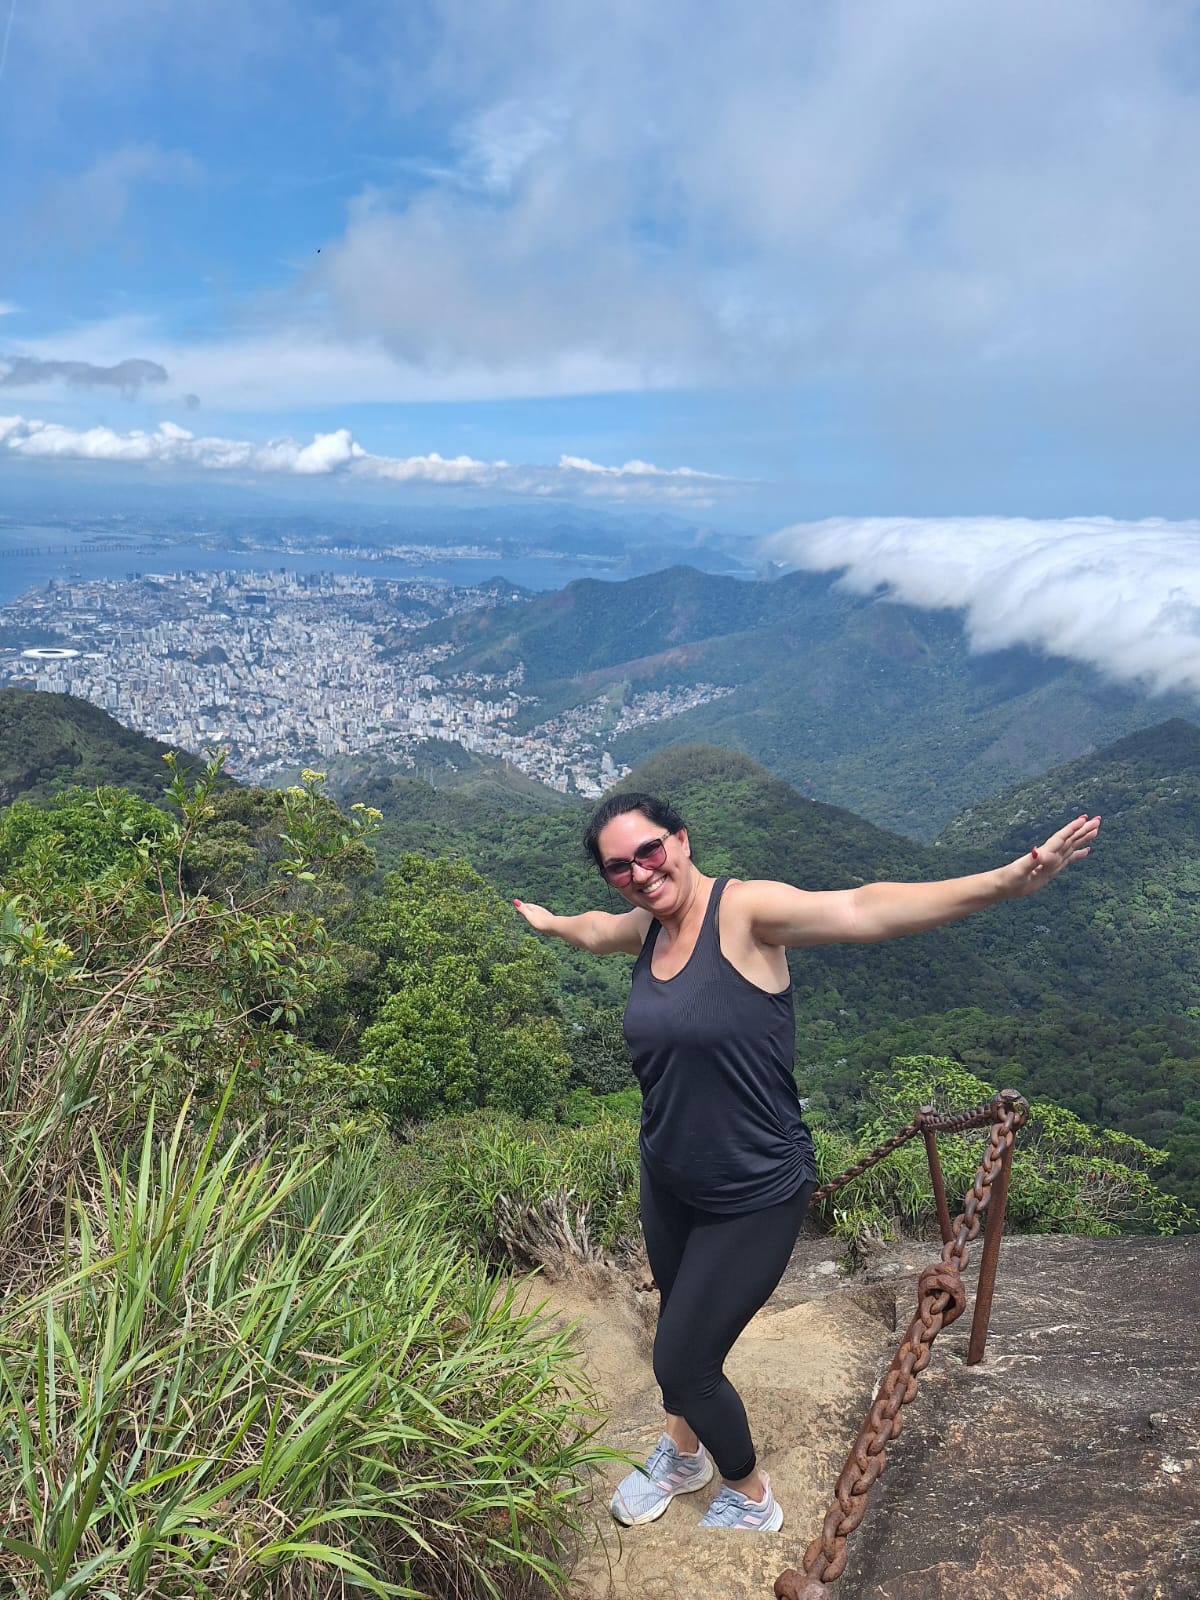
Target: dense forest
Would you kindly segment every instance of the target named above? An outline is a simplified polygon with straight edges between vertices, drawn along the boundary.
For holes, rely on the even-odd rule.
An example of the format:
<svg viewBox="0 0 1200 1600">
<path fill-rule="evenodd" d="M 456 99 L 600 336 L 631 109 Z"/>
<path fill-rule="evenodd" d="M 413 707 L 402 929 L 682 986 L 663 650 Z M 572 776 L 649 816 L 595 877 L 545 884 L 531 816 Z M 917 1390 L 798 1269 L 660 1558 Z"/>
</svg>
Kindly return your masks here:
<svg viewBox="0 0 1200 1600">
<path fill-rule="evenodd" d="M 1002 1081 L 1062 1104 L 1087 1119 L 1163 1145 L 1170 1151 L 1169 1182 L 1194 1201 L 1200 1199 L 1200 1001 L 1195 978 L 1200 950 L 1200 861 L 1195 824 L 1200 812 L 1200 729 L 1177 719 L 1121 741 L 1111 748 L 974 811 L 935 848 L 879 829 L 848 812 L 805 799 L 744 756 L 711 747 L 674 747 L 643 764 L 628 783 L 670 797 L 687 819 L 699 863 L 708 872 L 783 879 L 810 888 L 844 887 L 868 880 L 942 877 L 986 869 L 1016 856 L 1081 809 L 1105 816 L 1100 843 L 1092 857 L 1042 896 L 997 908 L 948 928 L 883 945 L 792 952 L 798 1022 L 797 1073 L 803 1094 L 845 1128 L 855 1126 L 866 1077 L 894 1057 L 926 1052 L 952 1056 L 995 1085 Z M 462 856 L 508 899 L 516 895 L 565 912 L 623 903 L 596 878 L 579 845 L 587 807 L 563 804 L 546 813 L 496 803 L 494 778 L 437 790 L 412 778 L 392 778 L 354 791 L 384 813 L 376 848 L 383 864 L 409 849 Z M 620 958 L 590 959 L 555 945 L 564 1009 L 585 1034 L 613 1043 L 629 965 Z"/>
<path fill-rule="evenodd" d="M 991 910 L 947 929 L 882 945 L 793 951 L 798 1026 L 796 1070 L 802 1094 L 830 1126 L 851 1134 L 862 1123 L 864 1086 L 895 1057 L 931 1053 L 957 1061 L 994 1087 L 1003 1082 L 1058 1103 L 1090 1123 L 1121 1130 L 1169 1152 L 1163 1182 L 1191 1201 L 1200 1200 L 1200 1006 L 1196 989 L 1200 868 L 1193 821 L 1200 812 L 1200 729 L 1177 718 L 971 808 L 931 846 L 879 828 L 849 812 L 806 799 L 742 754 L 711 746 L 675 746 L 644 763 L 628 782 L 670 797 L 687 819 L 698 861 L 705 872 L 785 879 L 809 888 L 842 887 L 877 879 L 920 879 L 981 870 L 1011 858 L 1080 809 L 1105 817 L 1099 849 L 1044 896 Z M 413 776 L 365 771 L 350 763 L 329 787 L 340 804 L 377 811 L 371 866 L 321 907 L 341 973 L 323 986 L 303 1025 L 313 1042 L 347 1060 L 381 1062 L 385 1039 L 426 1013 L 451 1027 L 438 996 L 464 995 L 482 972 L 472 1028 L 458 1033 L 458 1049 L 485 1053 L 504 1038 L 527 1057 L 527 1097 L 511 1106 L 524 1114 L 552 1102 L 557 1087 L 618 1092 L 633 1086 L 619 1030 L 629 962 L 533 941 L 507 906 L 517 896 L 566 912 L 624 903 L 597 878 L 579 843 L 588 808 L 486 763 L 431 784 Z M 280 793 L 229 786 L 215 793 L 204 837 L 191 842 L 188 866 L 195 882 L 223 892 L 265 874 L 280 855 Z M 80 870 L 94 859 L 93 822 L 70 797 L 41 807 L 25 801 L 0 814 L 0 880 L 27 869 L 49 828 Z M 103 715 L 44 696 L 24 698 L 46 721 L 35 752 L 92 739 L 89 771 L 104 768 Z M 497 961 L 533 1011 L 558 1019 L 549 1033 L 509 1035 L 487 998 L 499 983 Z M 442 902 L 441 932 L 425 927 L 416 953 L 393 930 L 410 922 L 423 897 Z M 113 739 L 113 777 L 125 778 L 131 744 Z M 137 775 L 143 793 L 162 757 L 151 746 Z M 459 1109 L 489 1097 L 456 1092 L 446 1102 Z M 473 929 L 465 951 L 455 949 L 455 928 Z"/>
</svg>

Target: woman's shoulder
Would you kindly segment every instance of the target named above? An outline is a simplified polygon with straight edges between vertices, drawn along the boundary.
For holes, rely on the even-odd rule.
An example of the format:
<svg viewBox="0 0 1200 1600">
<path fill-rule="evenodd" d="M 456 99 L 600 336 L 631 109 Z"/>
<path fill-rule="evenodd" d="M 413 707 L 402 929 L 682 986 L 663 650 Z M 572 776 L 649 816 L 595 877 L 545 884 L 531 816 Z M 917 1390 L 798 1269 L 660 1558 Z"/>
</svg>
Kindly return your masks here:
<svg viewBox="0 0 1200 1600">
<path fill-rule="evenodd" d="M 730 921 L 744 920 L 749 925 L 777 903 L 781 897 L 792 897 L 798 892 L 794 887 L 778 880 L 728 878 L 725 884 L 721 896 L 722 911 Z"/>
<path fill-rule="evenodd" d="M 794 892 L 795 887 L 780 880 L 762 879 L 742 879 L 730 877 L 725 880 L 724 898 L 744 902 L 753 901 L 765 894 L 771 894 L 778 891 Z"/>
</svg>

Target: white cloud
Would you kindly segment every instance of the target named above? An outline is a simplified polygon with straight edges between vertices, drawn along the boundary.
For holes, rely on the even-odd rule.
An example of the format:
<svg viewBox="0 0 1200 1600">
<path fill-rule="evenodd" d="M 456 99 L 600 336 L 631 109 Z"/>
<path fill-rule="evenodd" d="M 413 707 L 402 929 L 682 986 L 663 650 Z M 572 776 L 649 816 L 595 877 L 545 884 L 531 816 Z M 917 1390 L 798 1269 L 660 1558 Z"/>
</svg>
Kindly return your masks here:
<svg viewBox="0 0 1200 1600">
<path fill-rule="evenodd" d="M 561 469 L 586 475 L 594 475 L 607 479 L 658 479 L 667 478 L 705 480 L 711 482 L 730 481 L 717 475 L 686 467 L 671 469 L 664 469 L 640 460 L 631 460 L 619 466 L 607 466 L 595 463 L 585 458 L 563 454 L 558 460 Z"/>
<path fill-rule="evenodd" d="M 436 453 L 403 458 L 374 455 L 362 449 L 346 428 L 315 436 L 306 444 L 287 436 L 263 443 L 198 435 L 168 420 L 155 429 L 118 432 L 104 425 L 85 429 L 16 416 L 0 417 L 0 455 L 36 460 L 70 460 L 258 474 L 333 475 L 407 485 L 460 487 L 523 495 L 576 495 L 626 499 L 664 500 L 698 508 L 709 505 L 725 480 L 686 468 L 660 468 L 642 461 L 609 468 L 579 458 L 563 457 L 557 466 L 511 465 L 504 461 L 487 462 L 462 455 L 448 459 Z"/>
<path fill-rule="evenodd" d="M 567 9 L 551 0 L 444 6 L 427 84 L 436 82 L 460 117 L 448 140 L 461 151 L 462 182 L 365 195 L 311 277 L 334 326 L 351 338 L 372 337 L 416 370 L 500 372 L 606 359 L 634 372 L 638 387 L 743 378 L 865 375 L 870 382 L 926 391 L 965 371 L 1028 386 L 1035 368 L 1093 390 L 1097 373 L 1114 380 L 1102 403 L 1120 411 L 1134 388 L 1165 407 L 1200 359 L 1192 286 L 1200 276 L 1200 215 L 1191 193 L 1200 155 L 1200 101 L 1179 70 L 1195 9 L 1172 4 L 1148 12 L 1140 0 L 1021 0 L 996 8 L 927 0 L 892 9 L 759 3 L 729 11 L 714 30 L 694 0 Z M 411 74 L 403 35 L 379 71 Z"/>
<path fill-rule="evenodd" d="M 493 194 L 511 191 L 520 174 L 534 158 L 557 143 L 568 120 L 565 108 L 557 107 L 540 114 L 531 107 L 516 101 L 507 101 L 488 108 L 477 118 L 459 130 L 455 141 L 464 154 L 459 177 Z"/>
<path fill-rule="evenodd" d="M 167 102 L 173 90 L 212 97 L 223 136 L 206 160 L 215 219 L 237 185 L 267 184 L 249 138 L 244 167 L 230 155 L 251 118 L 303 102 L 313 124 L 311 148 L 379 180 L 358 196 L 296 277 L 225 325 L 259 330 L 149 352 L 209 405 L 280 408 L 299 369 L 311 400 L 323 367 L 339 387 L 333 400 L 454 400 L 769 381 L 858 384 L 866 408 L 918 422 L 964 412 L 964 391 L 1055 409 L 1082 433 L 1152 427 L 1194 405 L 1200 326 L 1192 307 L 1200 269 L 1200 212 L 1193 193 L 1200 157 L 1196 6 L 1187 0 L 1012 0 L 993 6 L 934 0 L 879 7 L 757 0 L 713 14 L 700 0 L 610 0 L 590 8 L 548 0 L 464 0 L 337 8 L 307 0 L 183 7 L 137 0 L 44 0 L 26 19 L 25 49 L 33 52 L 21 122 L 81 97 L 89 109 Z M 58 190 L 54 210 L 83 233 L 137 218 L 143 185 L 195 177 L 165 150 L 131 141 Z M 211 269 L 245 282 L 240 248 L 215 227 Z M 286 371 L 258 358 L 273 346 L 289 355 Z M 279 165 L 302 164 L 281 142 Z"/>
<path fill-rule="evenodd" d="M 858 594 L 883 586 L 898 601 L 924 608 L 963 610 L 972 647 L 982 651 L 1020 645 L 1086 663 L 1116 679 L 1143 684 L 1154 690 L 1200 694 L 1200 521 L 1117 521 L 1105 518 L 1074 518 L 1056 521 L 990 518 L 934 519 L 839 518 L 785 529 L 763 542 L 766 555 L 808 570 L 843 572 L 843 582 Z"/>
<path fill-rule="evenodd" d="M 0 316 L 4 316 L 18 314 L 21 308 L 13 302 L 0 301 Z"/>
</svg>

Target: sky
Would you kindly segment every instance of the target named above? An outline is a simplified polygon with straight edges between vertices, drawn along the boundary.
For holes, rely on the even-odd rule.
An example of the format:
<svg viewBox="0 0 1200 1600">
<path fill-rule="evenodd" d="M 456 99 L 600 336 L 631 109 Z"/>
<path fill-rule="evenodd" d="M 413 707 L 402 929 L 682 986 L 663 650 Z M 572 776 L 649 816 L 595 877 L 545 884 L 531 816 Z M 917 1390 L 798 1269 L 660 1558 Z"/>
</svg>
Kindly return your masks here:
<svg viewBox="0 0 1200 1600">
<path fill-rule="evenodd" d="M 717 8 L 697 0 L 254 0 L 0 0 L 0 476 L 63 462 L 264 483 L 338 477 L 405 495 L 471 492 L 662 507 L 754 534 L 839 518 L 960 520 L 1113 519 L 1110 530 L 1161 518 L 1186 530 L 1200 510 L 1200 204 L 1200 7 L 1175 0 L 1009 0 L 1005 3 L 762 0 Z"/>
</svg>

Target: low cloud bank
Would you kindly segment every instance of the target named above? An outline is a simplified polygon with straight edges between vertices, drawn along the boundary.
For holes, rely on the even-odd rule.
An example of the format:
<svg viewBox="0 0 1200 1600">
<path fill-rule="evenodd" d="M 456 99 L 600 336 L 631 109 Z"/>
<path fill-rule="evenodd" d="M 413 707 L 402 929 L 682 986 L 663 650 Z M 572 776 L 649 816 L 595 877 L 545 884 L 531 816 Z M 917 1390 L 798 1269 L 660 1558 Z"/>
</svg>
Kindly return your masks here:
<svg viewBox="0 0 1200 1600">
<path fill-rule="evenodd" d="M 842 582 L 858 594 L 884 587 L 895 600 L 927 609 L 948 608 L 963 611 L 971 646 L 980 652 L 1020 645 L 1087 663 L 1114 679 L 1139 683 L 1155 691 L 1200 694 L 1200 521 L 1117 521 L 1105 518 L 1076 518 L 1052 521 L 992 518 L 932 519 L 839 518 L 784 529 L 762 543 L 767 557 L 807 570 L 843 572 Z"/>
<path fill-rule="evenodd" d="M 113 387 L 130 397 L 136 395 L 144 385 L 155 385 L 167 382 L 169 374 L 158 362 L 136 358 L 126 359 L 110 366 L 103 366 L 80 360 L 44 359 L 28 356 L 15 356 L 7 358 L 0 357 L 0 388 L 21 388 L 57 381 L 84 387 Z"/>
<path fill-rule="evenodd" d="M 670 500 L 701 508 L 710 504 L 716 491 L 730 480 L 688 468 L 662 468 L 638 460 L 614 468 L 564 454 L 554 466 L 485 462 L 463 455 L 447 459 L 436 453 L 399 459 L 366 452 L 346 429 L 315 435 L 307 445 L 289 436 L 262 443 L 198 435 L 169 421 L 152 431 L 137 430 L 121 433 L 104 426 L 81 430 L 33 419 L 0 416 L 0 454 L 30 459 L 102 462 L 222 471 L 344 476 L 403 484 L 444 485 L 540 496 L 559 494 Z"/>
</svg>

